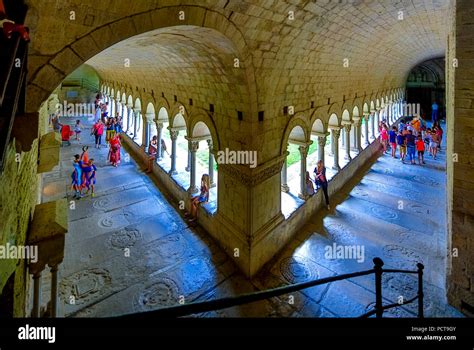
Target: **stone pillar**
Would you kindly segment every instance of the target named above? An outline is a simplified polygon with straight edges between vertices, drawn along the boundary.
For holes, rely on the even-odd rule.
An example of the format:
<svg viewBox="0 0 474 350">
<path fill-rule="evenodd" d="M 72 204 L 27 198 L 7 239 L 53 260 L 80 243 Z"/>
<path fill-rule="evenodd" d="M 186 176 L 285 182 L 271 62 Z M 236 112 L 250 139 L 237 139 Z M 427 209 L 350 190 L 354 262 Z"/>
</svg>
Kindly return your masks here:
<svg viewBox="0 0 474 350">
<path fill-rule="evenodd" d="M 172 150 L 171 157 L 171 164 L 170 175 L 175 175 L 177 174 L 176 167 L 176 156 L 177 140 L 179 133 L 179 131 L 177 130 L 170 130 L 170 135 L 172 143 L 171 152 Z"/>
<path fill-rule="evenodd" d="M 371 140 L 375 140 L 375 114 L 373 113 L 371 113 L 369 117 L 370 118 L 371 130 L 371 136 L 370 138 Z"/>
<path fill-rule="evenodd" d="M 190 186 L 188 190 L 189 195 L 190 194 L 194 194 L 198 192 L 200 192 L 199 191 L 196 185 L 196 175 L 197 170 L 196 157 L 196 153 L 199 147 L 199 141 L 189 140 L 188 141 L 188 146 L 189 154 L 191 155 L 190 168 Z"/>
<path fill-rule="evenodd" d="M 346 124 L 344 125 L 345 135 L 345 146 L 346 152 L 345 159 L 349 160 L 350 162 L 352 159 L 350 153 L 350 134 L 352 127 L 352 125 L 350 124 Z"/>
<path fill-rule="evenodd" d="M 301 158 L 300 167 L 300 191 L 299 198 L 306 200 L 308 196 L 306 188 L 306 181 L 307 161 L 307 157 L 309 146 L 307 145 L 301 145 L 300 147 L 299 145 L 299 150 Z"/>
<path fill-rule="evenodd" d="M 35 318 L 39 318 L 40 316 L 41 295 L 41 270 L 40 272 L 36 272 L 33 276 L 34 287 L 33 298 L 33 304 L 32 317 Z"/>
<path fill-rule="evenodd" d="M 138 109 L 134 109 L 134 124 L 133 135 L 133 139 L 135 139 L 137 135 L 137 129 L 139 121 L 140 117 L 141 119 L 140 110 Z"/>
<path fill-rule="evenodd" d="M 57 316 L 58 293 L 58 265 L 52 265 L 51 268 L 51 313 L 50 317 L 52 318 L 56 318 Z"/>
<path fill-rule="evenodd" d="M 379 111 L 376 111 L 375 114 L 375 132 L 374 134 L 376 138 L 379 134 L 379 127 L 380 119 L 380 115 Z"/>
<path fill-rule="evenodd" d="M 190 172 L 191 168 L 191 158 L 192 156 L 190 151 L 188 148 L 187 164 L 186 168 L 185 169 L 186 172 Z"/>
<path fill-rule="evenodd" d="M 208 139 L 207 142 L 209 150 L 208 170 L 208 174 L 210 179 L 210 184 L 211 188 L 216 187 L 216 184 L 214 180 L 214 163 L 213 144 L 212 139 Z"/>
<path fill-rule="evenodd" d="M 334 138 L 332 133 L 330 133 L 330 145 L 331 143 L 330 151 L 328 155 L 332 157 L 334 154 Z"/>
<path fill-rule="evenodd" d="M 133 106 L 127 105 L 127 118 L 126 131 L 128 134 L 130 126 L 130 121 L 133 116 L 133 112 L 132 107 Z"/>
<path fill-rule="evenodd" d="M 120 98 L 117 98 L 116 101 L 116 114 L 118 113 L 120 117 L 121 110 L 121 107 Z M 116 115 L 113 116 L 116 117 Z"/>
<path fill-rule="evenodd" d="M 281 191 L 287 193 L 291 190 L 290 189 L 287 183 L 287 157 L 285 157 L 281 172 Z"/>
<path fill-rule="evenodd" d="M 341 170 L 340 169 L 339 160 L 339 140 L 341 132 L 341 130 L 337 129 L 332 129 L 332 135 L 334 142 L 335 147 L 334 148 L 334 162 L 333 169 L 337 171 Z"/>
<path fill-rule="evenodd" d="M 158 161 L 162 160 L 161 153 L 162 155 L 162 146 L 161 142 L 163 134 L 163 123 L 157 123 L 157 159 Z"/>
<path fill-rule="evenodd" d="M 318 136 L 318 160 L 322 160 L 324 164 L 325 160 L 325 148 L 327 137 L 328 136 Z"/>
<path fill-rule="evenodd" d="M 364 142 L 367 147 L 370 144 L 369 139 L 369 130 L 368 126 L 369 120 L 369 115 L 364 115 L 364 135 L 365 133 Z"/>
<path fill-rule="evenodd" d="M 354 125 L 355 127 L 355 134 L 356 138 L 355 145 L 358 153 L 359 151 L 359 154 L 362 150 L 362 119 L 360 119 L 356 121 Z"/>
</svg>

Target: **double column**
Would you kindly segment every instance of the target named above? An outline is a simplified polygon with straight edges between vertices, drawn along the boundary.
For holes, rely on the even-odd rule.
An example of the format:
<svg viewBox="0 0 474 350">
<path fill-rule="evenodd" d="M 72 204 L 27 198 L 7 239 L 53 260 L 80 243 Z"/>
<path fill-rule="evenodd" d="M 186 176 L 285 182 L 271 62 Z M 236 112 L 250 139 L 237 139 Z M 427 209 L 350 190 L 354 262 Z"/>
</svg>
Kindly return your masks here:
<svg viewBox="0 0 474 350">
<path fill-rule="evenodd" d="M 354 119 L 354 128 L 355 128 L 354 132 L 355 140 L 354 145 L 357 152 L 360 153 L 362 150 L 361 140 L 362 136 L 361 131 L 362 119 Z"/>
<path fill-rule="evenodd" d="M 343 125 L 345 133 L 345 148 L 346 152 L 345 159 L 351 161 L 352 159 L 351 155 L 350 154 L 350 134 L 352 127 L 352 122 L 344 122 Z"/>
<path fill-rule="evenodd" d="M 157 122 L 157 160 L 160 161 L 161 161 L 163 157 L 162 156 L 163 151 L 162 146 L 162 142 L 161 142 L 163 135 L 163 123 L 159 122 Z"/>
<path fill-rule="evenodd" d="M 364 133 L 365 135 L 364 142 L 366 146 L 369 146 L 370 143 L 369 138 L 369 116 L 371 116 L 367 113 L 368 114 L 364 114 Z"/>
<path fill-rule="evenodd" d="M 212 139 L 208 139 L 207 142 L 209 150 L 208 167 L 208 173 L 210 180 L 210 184 L 211 188 L 216 187 L 216 184 L 214 180 L 214 163 L 215 165 L 214 156 L 214 152 Z"/>
<path fill-rule="evenodd" d="M 196 153 L 199 148 L 199 141 L 194 139 L 188 138 L 188 149 L 190 157 L 190 186 L 187 192 L 191 195 L 196 193 L 200 191 L 196 185 Z"/>
<path fill-rule="evenodd" d="M 338 128 L 332 128 L 331 131 L 332 138 L 331 143 L 331 147 L 334 159 L 334 163 L 332 168 L 337 171 L 341 170 L 339 163 L 339 139 L 341 134 L 341 130 Z"/>
<path fill-rule="evenodd" d="M 300 154 L 301 158 L 300 167 L 300 189 L 299 198 L 305 200 L 309 197 L 308 196 L 306 185 L 307 160 L 307 157 L 310 143 L 306 144 L 301 144 L 298 149 L 299 149 Z"/>
<path fill-rule="evenodd" d="M 177 139 L 179 135 L 179 130 L 174 129 L 170 128 L 171 148 L 171 168 L 169 172 L 170 175 L 175 175 L 177 174 L 176 167 L 176 163 Z"/>
</svg>

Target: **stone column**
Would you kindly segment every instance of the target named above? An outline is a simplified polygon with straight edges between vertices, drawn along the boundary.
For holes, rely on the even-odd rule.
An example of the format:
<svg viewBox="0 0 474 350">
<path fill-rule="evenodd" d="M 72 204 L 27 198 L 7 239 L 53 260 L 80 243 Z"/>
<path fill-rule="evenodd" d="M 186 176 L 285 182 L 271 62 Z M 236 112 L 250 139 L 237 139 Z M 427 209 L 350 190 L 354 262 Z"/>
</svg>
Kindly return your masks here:
<svg viewBox="0 0 474 350">
<path fill-rule="evenodd" d="M 330 151 L 328 155 L 332 157 L 334 154 L 334 138 L 332 133 L 330 133 L 330 145 L 331 143 Z"/>
<path fill-rule="evenodd" d="M 325 160 L 325 148 L 327 137 L 328 136 L 318 136 L 318 160 L 322 160 L 324 164 Z"/>
<path fill-rule="evenodd" d="M 214 180 L 214 163 L 213 144 L 212 139 L 208 139 L 207 142 L 209 150 L 208 172 L 208 173 L 210 180 L 210 184 L 211 188 L 216 187 L 216 184 Z"/>
<path fill-rule="evenodd" d="M 196 174 L 197 170 L 196 157 L 196 153 L 199 147 L 199 141 L 188 140 L 188 146 L 189 152 L 191 156 L 190 173 L 190 186 L 188 190 L 188 194 L 193 194 L 199 192 L 199 190 L 196 185 Z"/>
<path fill-rule="evenodd" d="M 291 190 L 290 189 L 287 183 L 287 157 L 285 157 L 281 172 L 281 191 L 287 193 Z"/>
<path fill-rule="evenodd" d="M 135 118 L 134 122 L 133 139 L 135 139 L 137 135 L 137 128 L 139 121 L 140 117 L 141 119 L 140 111 L 139 109 L 135 109 L 134 112 L 134 118 Z"/>
<path fill-rule="evenodd" d="M 378 111 L 376 112 L 375 113 L 375 128 L 374 132 L 375 130 L 374 136 L 377 137 L 379 133 L 379 129 L 380 117 L 379 111 Z"/>
<path fill-rule="evenodd" d="M 50 317 L 52 318 L 56 318 L 57 316 L 58 293 L 58 265 L 52 265 L 50 270 L 51 274 L 51 313 Z"/>
<path fill-rule="evenodd" d="M 371 113 L 369 117 L 370 118 L 371 130 L 371 136 L 370 138 L 371 140 L 375 140 L 375 114 L 373 113 Z"/>
<path fill-rule="evenodd" d="M 300 172 L 300 191 L 299 198 L 306 200 L 308 196 L 307 194 L 306 185 L 307 158 L 308 150 L 309 149 L 308 145 L 302 145 L 299 147 L 300 157 L 301 155 Z"/>
<path fill-rule="evenodd" d="M 368 146 L 370 144 L 369 139 L 369 130 L 368 126 L 369 120 L 369 115 L 365 115 L 364 118 L 364 129 L 365 139 L 364 141 L 366 146 Z"/>
<path fill-rule="evenodd" d="M 351 124 L 346 124 L 344 125 L 345 135 L 345 144 L 346 154 L 345 159 L 349 160 L 350 162 L 352 159 L 350 153 L 350 134 L 352 126 Z"/>
<path fill-rule="evenodd" d="M 40 272 L 36 272 L 33 276 L 34 287 L 33 298 L 33 304 L 32 317 L 35 318 L 39 318 L 40 316 L 41 293 L 41 270 Z"/>
<path fill-rule="evenodd" d="M 356 123 L 354 124 L 355 128 L 355 136 L 356 138 L 355 143 L 355 147 L 359 153 L 362 151 L 361 130 L 361 119 L 358 120 L 354 122 Z"/>
<path fill-rule="evenodd" d="M 176 167 L 176 156 L 177 140 L 179 133 L 179 131 L 177 130 L 170 130 L 170 135 L 172 143 L 171 152 L 171 168 L 169 174 L 171 175 L 175 175 L 177 174 Z"/>
<path fill-rule="evenodd" d="M 341 170 L 340 169 L 339 160 L 339 140 L 341 132 L 341 130 L 337 129 L 332 129 L 332 135 L 334 142 L 335 147 L 334 148 L 334 162 L 333 169 L 337 171 Z"/>
<path fill-rule="evenodd" d="M 128 134 L 130 126 L 130 121 L 133 116 L 133 112 L 132 107 L 133 106 L 127 105 L 127 118 L 126 131 Z"/>
<path fill-rule="evenodd" d="M 187 165 L 185 169 L 185 171 L 190 172 L 191 168 L 191 153 L 189 149 L 188 150 Z"/>
<path fill-rule="evenodd" d="M 163 123 L 157 123 L 157 159 L 158 161 L 162 160 L 161 153 L 162 155 L 162 146 L 161 142 L 163 134 Z"/>
<path fill-rule="evenodd" d="M 121 107 L 120 98 L 117 98 L 116 101 L 116 113 L 119 113 L 119 117 L 121 112 Z M 116 117 L 116 115 L 113 116 Z"/>
</svg>

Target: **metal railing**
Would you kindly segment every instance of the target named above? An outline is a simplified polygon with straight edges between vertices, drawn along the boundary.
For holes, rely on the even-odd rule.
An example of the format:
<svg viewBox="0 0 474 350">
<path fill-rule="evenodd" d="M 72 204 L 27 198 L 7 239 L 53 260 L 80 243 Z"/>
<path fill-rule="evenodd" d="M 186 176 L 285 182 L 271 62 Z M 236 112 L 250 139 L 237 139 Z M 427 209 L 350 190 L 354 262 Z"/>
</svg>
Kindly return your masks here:
<svg viewBox="0 0 474 350">
<path fill-rule="evenodd" d="M 373 258 L 374 268 L 369 270 L 319 279 L 290 285 L 238 296 L 222 298 L 210 301 L 198 302 L 162 308 L 156 310 L 120 316 L 117 318 L 146 318 L 155 319 L 158 317 L 180 317 L 228 308 L 281 296 L 286 294 L 329 283 L 374 274 L 375 276 L 375 305 L 374 309 L 358 317 L 365 318 L 375 315 L 376 318 L 382 318 L 384 311 L 412 303 L 418 299 L 418 318 L 424 318 L 423 305 L 423 264 L 417 263 L 417 271 L 405 270 L 383 269 L 384 262 L 379 258 Z M 418 290 L 416 296 L 402 303 L 396 303 L 383 305 L 382 290 L 382 275 L 385 273 L 395 273 L 418 274 Z"/>
</svg>

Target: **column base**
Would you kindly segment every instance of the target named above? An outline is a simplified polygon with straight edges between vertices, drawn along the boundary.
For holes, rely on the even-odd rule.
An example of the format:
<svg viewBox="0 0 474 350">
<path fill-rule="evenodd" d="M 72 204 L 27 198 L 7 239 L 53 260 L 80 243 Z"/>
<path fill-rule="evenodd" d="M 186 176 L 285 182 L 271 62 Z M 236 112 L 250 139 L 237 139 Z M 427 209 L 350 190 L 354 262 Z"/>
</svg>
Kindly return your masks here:
<svg viewBox="0 0 474 350">
<path fill-rule="evenodd" d="M 351 161 L 352 159 L 352 157 L 347 155 L 343 158 L 346 160 L 347 160 Z"/>
<path fill-rule="evenodd" d="M 215 183 L 211 183 L 210 186 L 212 188 L 214 188 L 218 185 Z"/>
<path fill-rule="evenodd" d="M 302 193 L 298 194 L 298 197 L 301 199 L 306 201 L 309 197 L 309 195 L 301 194 Z"/>
<path fill-rule="evenodd" d="M 187 191 L 188 193 L 192 195 L 193 194 L 195 194 L 199 192 L 199 190 L 195 185 L 194 187 L 190 187 Z"/>
<path fill-rule="evenodd" d="M 333 165 L 332 169 L 338 171 L 342 170 L 341 169 L 338 163 L 337 165 Z"/>
<path fill-rule="evenodd" d="M 371 140 L 375 140 L 375 136 L 373 134 L 370 138 Z"/>
<path fill-rule="evenodd" d="M 186 167 L 185 170 L 186 172 L 190 172 L 190 167 Z"/>
<path fill-rule="evenodd" d="M 176 175 L 179 173 L 175 170 L 171 170 L 170 172 L 169 170 L 169 175 Z"/>
<path fill-rule="evenodd" d="M 281 191 L 287 193 L 289 193 L 290 189 L 288 185 L 284 184 L 286 185 L 281 185 Z"/>
</svg>

